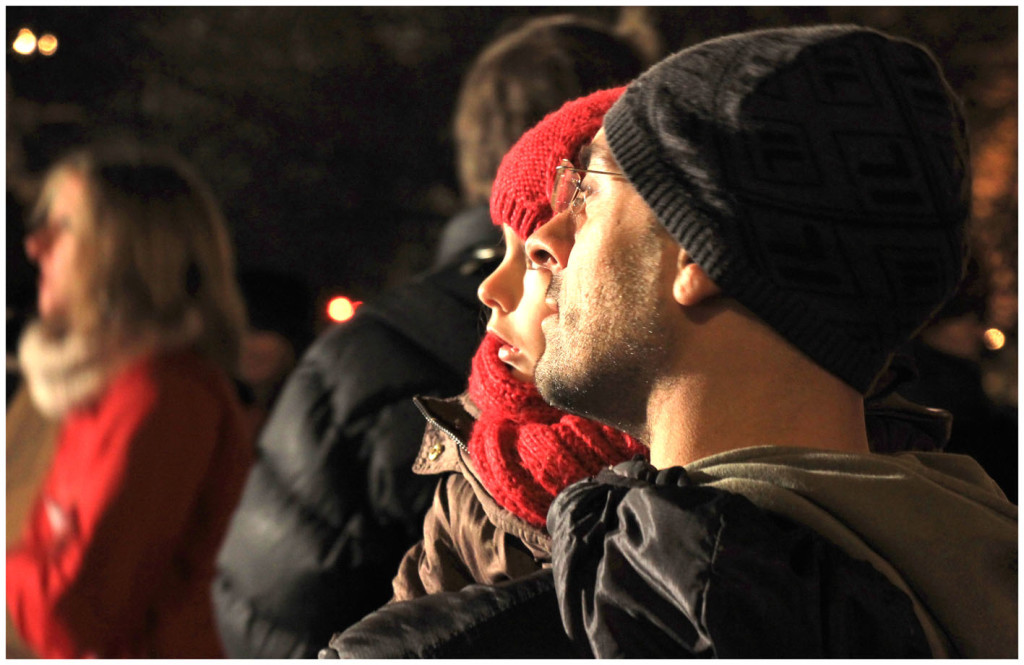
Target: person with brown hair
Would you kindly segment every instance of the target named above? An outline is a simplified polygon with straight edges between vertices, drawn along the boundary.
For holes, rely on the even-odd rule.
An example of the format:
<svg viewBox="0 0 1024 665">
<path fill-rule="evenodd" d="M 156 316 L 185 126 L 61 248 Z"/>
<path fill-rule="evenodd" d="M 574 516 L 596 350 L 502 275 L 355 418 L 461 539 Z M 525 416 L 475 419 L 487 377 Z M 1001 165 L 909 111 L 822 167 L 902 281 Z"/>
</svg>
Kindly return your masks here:
<svg viewBox="0 0 1024 665">
<path fill-rule="evenodd" d="M 464 79 L 459 94 L 453 123 L 459 181 L 467 204 L 486 204 L 500 163 L 510 147 L 529 129 L 564 102 L 615 84 L 627 83 L 642 70 L 644 64 L 635 47 L 612 29 L 596 21 L 570 14 L 533 18 L 498 38 L 479 54 Z"/>
<path fill-rule="evenodd" d="M 25 249 L 39 267 L 38 320 L 25 329 L 18 356 L 32 400 L 43 414 L 60 421 L 56 453 L 20 539 L 7 552 L 7 605 L 10 618 L 29 647 L 43 657 L 218 657 L 222 652 L 215 630 L 209 589 L 215 556 L 250 465 L 251 449 L 233 382 L 246 314 L 234 276 L 233 254 L 224 220 L 208 188 L 176 157 L 138 146 L 84 149 L 58 162 L 46 177 Z"/>
</svg>

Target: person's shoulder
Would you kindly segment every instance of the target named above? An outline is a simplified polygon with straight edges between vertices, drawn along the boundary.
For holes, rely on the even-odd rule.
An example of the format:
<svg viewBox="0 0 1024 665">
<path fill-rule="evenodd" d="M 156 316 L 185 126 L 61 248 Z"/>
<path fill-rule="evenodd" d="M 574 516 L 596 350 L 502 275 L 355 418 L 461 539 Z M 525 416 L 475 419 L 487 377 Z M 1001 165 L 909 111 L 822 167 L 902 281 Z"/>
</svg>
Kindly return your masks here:
<svg viewBox="0 0 1024 665">
<path fill-rule="evenodd" d="M 412 331 L 395 326 L 386 315 L 379 314 L 370 302 L 358 309 L 354 317 L 346 322 L 334 325 L 325 331 L 310 345 L 299 363 L 303 370 L 318 373 L 323 376 L 335 375 L 340 370 L 353 371 L 360 367 L 377 368 L 390 365 L 410 354 L 419 354 L 419 346 Z"/>
<path fill-rule="evenodd" d="M 361 306 L 349 321 L 335 325 L 321 333 L 306 352 L 301 363 L 311 369 L 333 373 L 340 367 L 382 367 L 385 372 L 389 367 L 410 369 L 431 359 L 443 364 L 455 361 L 447 356 L 455 353 L 460 366 L 470 357 L 479 339 L 478 322 L 480 307 L 474 296 L 478 279 L 460 275 L 457 268 L 447 268 L 442 271 L 427 273 L 378 295 Z"/>
<path fill-rule="evenodd" d="M 133 391 L 151 395 L 160 403 L 171 402 L 178 404 L 207 405 L 237 402 L 238 396 L 230 379 L 223 369 L 196 351 L 188 348 L 178 348 L 154 352 L 139 359 L 126 369 L 123 375 L 123 384 L 119 387 L 126 393 Z"/>
<path fill-rule="evenodd" d="M 159 420 L 170 412 L 187 413 L 194 417 L 207 414 L 212 410 L 223 409 L 232 398 L 228 385 L 227 375 L 211 362 L 206 360 L 194 351 L 152 351 L 133 358 L 111 375 L 100 397 L 92 407 L 74 412 L 74 417 L 106 427 L 119 423 L 131 430 Z"/>
<path fill-rule="evenodd" d="M 133 359 L 111 375 L 98 403 L 100 411 L 120 410 L 130 405 L 135 410 L 148 410 L 152 404 L 156 402 L 160 389 L 159 371 L 153 354 L 146 354 Z"/>
</svg>

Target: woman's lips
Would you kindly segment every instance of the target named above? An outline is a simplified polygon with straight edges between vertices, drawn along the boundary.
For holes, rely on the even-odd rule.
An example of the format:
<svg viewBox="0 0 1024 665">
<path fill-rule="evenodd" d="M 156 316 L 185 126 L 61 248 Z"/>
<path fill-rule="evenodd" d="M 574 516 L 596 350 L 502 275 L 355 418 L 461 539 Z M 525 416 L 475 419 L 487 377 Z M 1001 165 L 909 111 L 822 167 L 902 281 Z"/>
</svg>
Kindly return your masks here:
<svg viewBox="0 0 1024 665">
<path fill-rule="evenodd" d="M 516 369 L 523 359 L 522 351 L 517 347 L 511 344 L 503 337 L 492 330 L 488 331 L 499 340 L 500 344 L 497 353 L 499 360 Z"/>
<path fill-rule="evenodd" d="M 499 348 L 497 354 L 502 361 L 511 364 L 513 357 L 522 354 L 518 348 L 508 344 L 502 344 Z"/>
<path fill-rule="evenodd" d="M 500 361 L 504 363 L 511 371 L 513 377 L 523 381 L 532 381 L 532 371 L 526 369 L 532 366 L 530 359 L 517 347 L 507 344 L 503 344 L 498 350 L 497 354 Z"/>
</svg>

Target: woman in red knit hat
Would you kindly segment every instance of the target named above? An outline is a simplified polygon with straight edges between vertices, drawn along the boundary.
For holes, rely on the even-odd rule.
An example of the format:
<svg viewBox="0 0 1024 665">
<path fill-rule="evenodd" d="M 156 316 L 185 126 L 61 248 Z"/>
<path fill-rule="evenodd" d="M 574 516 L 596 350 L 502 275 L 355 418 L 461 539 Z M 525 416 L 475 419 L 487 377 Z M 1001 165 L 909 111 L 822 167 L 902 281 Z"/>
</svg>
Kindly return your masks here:
<svg viewBox="0 0 1024 665">
<path fill-rule="evenodd" d="M 545 527 L 547 509 L 560 489 L 607 466 L 647 452 L 638 441 L 598 423 L 554 409 L 543 401 L 533 383 L 534 367 L 544 348 L 541 321 L 549 272 L 530 269 L 524 247 L 525 239 L 552 216 L 551 195 L 556 168 L 565 160 L 573 160 L 601 126 L 602 118 L 625 88 L 597 92 L 566 104 L 528 131 L 504 157 L 494 183 L 490 204 L 492 221 L 503 226 L 505 255 L 501 265 L 480 285 L 479 299 L 491 309 L 488 331 L 473 360 L 468 393 L 448 400 L 422 397 L 415 401 L 429 421 L 423 445 L 413 468 L 419 475 L 451 472 L 439 482 L 433 504 L 425 517 L 423 539 L 405 555 L 393 584 L 395 602 L 433 593 L 456 590 L 473 583 L 492 584 L 530 574 L 549 562 L 550 540 Z"/>
</svg>

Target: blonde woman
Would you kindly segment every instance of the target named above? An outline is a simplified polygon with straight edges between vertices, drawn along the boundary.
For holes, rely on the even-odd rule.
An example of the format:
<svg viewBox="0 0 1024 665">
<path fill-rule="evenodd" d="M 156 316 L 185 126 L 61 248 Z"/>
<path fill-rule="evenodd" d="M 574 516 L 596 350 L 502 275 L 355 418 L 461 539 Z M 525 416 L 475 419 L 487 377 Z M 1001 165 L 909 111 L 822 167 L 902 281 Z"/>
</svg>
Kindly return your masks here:
<svg viewBox="0 0 1024 665">
<path fill-rule="evenodd" d="M 212 617 L 210 590 L 214 558 L 245 479 L 252 453 L 232 380 L 246 316 L 233 271 L 233 257 L 223 218 L 207 188 L 176 158 L 137 147 L 83 150 L 59 162 L 47 175 L 26 242 L 28 257 L 39 266 L 38 317 L 20 340 L 19 358 L 32 399 L 42 412 L 61 421 L 56 454 L 19 541 L 7 553 L 7 605 L 10 618 L 29 647 L 43 657 L 218 657 L 221 651 Z"/>
</svg>

